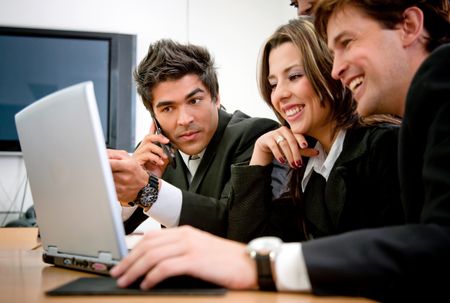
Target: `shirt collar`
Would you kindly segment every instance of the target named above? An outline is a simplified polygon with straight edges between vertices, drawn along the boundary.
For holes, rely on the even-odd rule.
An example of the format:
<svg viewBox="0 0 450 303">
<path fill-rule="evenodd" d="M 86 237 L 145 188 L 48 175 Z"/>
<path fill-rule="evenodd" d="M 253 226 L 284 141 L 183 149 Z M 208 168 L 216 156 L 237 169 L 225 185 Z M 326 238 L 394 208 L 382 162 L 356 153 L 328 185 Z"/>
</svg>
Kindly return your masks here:
<svg viewBox="0 0 450 303">
<path fill-rule="evenodd" d="M 346 130 L 340 130 L 335 140 L 334 141 L 329 154 L 327 155 L 323 149 L 322 145 L 318 141 L 314 147 L 320 152 L 317 156 L 310 158 L 305 169 L 305 172 L 301 183 L 302 191 L 304 192 L 313 170 L 317 173 L 321 175 L 327 180 L 331 171 L 343 148 L 343 144 L 346 134 Z"/>
<path fill-rule="evenodd" d="M 188 164 L 189 159 L 191 155 L 189 155 L 179 150 L 178 150 L 182 158 L 184 163 L 185 163 L 186 167 L 189 167 Z M 203 150 L 198 154 L 197 155 L 200 159 L 201 160 L 206 150 L 205 148 L 204 150 Z"/>
</svg>

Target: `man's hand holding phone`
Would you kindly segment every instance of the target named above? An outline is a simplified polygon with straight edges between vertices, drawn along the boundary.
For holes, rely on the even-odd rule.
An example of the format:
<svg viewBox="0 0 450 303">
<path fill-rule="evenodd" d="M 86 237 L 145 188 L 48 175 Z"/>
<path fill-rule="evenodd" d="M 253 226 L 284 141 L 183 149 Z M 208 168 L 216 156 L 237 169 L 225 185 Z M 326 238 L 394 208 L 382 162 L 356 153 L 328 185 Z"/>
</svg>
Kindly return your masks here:
<svg viewBox="0 0 450 303">
<path fill-rule="evenodd" d="M 175 152 L 170 144 L 169 139 L 162 134 L 156 123 L 152 123 L 149 134 L 145 136 L 133 154 L 133 156 L 146 170 L 159 177 L 161 177 L 169 163 L 175 165 Z"/>
<path fill-rule="evenodd" d="M 140 189 L 146 185 L 148 181 L 148 172 L 158 177 L 161 177 L 170 161 L 171 156 L 175 161 L 175 151 L 171 149 L 171 153 L 167 152 L 167 148 L 172 148 L 168 138 L 163 135 L 156 124 L 152 124 L 150 128 L 149 134 L 145 136 L 131 157 L 126 151 L 120 150 L 108 150 L 109 160 L 113 174 L 117 194 L 119 200 L 123 206 L 129 206 L 128 202 L 135 199 Z"/>
<path fill-rule="evenodd" d="M 165 144 L 157 143 L 163 150 L 164 152 L 167 156 L 169 160 L 170 165 L 175 169 L 176 169 L 176 161 L 175 150 L 171 142 L 169 140 L 169 142 Z M 164 136 L 164 134 L 158 122 L 154 117 L 153 120 L 154 123 L 153 123 L 156 128 L 156 134 L 159 134 Z"/>
</svg>

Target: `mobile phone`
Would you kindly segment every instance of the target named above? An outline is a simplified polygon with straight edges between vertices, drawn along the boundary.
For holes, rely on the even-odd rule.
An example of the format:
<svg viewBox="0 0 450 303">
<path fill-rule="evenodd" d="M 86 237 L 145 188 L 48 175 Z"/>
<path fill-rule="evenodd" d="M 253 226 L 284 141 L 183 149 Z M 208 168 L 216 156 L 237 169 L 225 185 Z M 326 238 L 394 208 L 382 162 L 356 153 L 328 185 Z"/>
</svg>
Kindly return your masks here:
<svg viewBox="0 0 450 303">
<path fill-rule="evenodd" d="M 162 148 L 164 152 L 168 157 L 170 165 L 175 169 L 177 165 L 176 163 L 176 159 L 175 150 L 173 146 L 170 141 L 168 144 L 162 144 L 158 142 L 155 143 Z M 156 128 L 156 133 L 164 135 L 164 134 L 157 120 L 153 116 L 153 120 L 155 124 Z"/>
</svg>

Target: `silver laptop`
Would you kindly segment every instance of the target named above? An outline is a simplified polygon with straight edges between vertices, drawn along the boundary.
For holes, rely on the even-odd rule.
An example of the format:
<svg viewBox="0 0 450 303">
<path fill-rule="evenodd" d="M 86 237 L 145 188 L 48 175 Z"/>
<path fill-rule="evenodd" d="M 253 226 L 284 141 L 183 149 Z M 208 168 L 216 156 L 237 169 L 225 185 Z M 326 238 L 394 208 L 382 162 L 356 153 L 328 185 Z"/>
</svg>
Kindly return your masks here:
<svg viewBox="0 0 450 303">
<path fill-rule="evenodd" d="M 128 253 L 125 240 L 125 235 L 111 170 L 109 164 L 92 82 L 84 82 L 56 92 L 37 101 L 16 114 L 15 119 L 37 217 L 37 222 L 44 251 L 43 256 L 44 262 L 64 267 L 103 274 L 108 274 L 110 268 Z"/>
</svg>

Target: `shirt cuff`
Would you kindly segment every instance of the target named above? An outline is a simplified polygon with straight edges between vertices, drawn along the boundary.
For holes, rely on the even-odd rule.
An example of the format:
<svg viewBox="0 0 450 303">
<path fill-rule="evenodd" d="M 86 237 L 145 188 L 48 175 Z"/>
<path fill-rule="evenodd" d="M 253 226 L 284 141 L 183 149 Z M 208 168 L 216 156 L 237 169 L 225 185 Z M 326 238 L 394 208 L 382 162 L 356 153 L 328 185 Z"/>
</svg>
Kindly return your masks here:
<svg viewBox="0 0 450 303">
<path fill-rule="evenodd" d="M 131 216 L 138 207 L 136 204 L 135 206 L 131 207 L 122 206 L 121 209 L 121 213 L 122 221 L 124 221 L 124 222 L 131 217 Z"/>
<path fill-rule="evenodd" d="M 173 227 L 178 226 L 179 222 L 182 204 L 182 193 L 180 189 L 161 179 L 161 187 L 159 191 L 158 198 L 152 206 L 146 213 L 146 214 L 154 219 L 164 226 L 167 227 Z"/>
<path fill-rule="evenodd" d="M 311 286 L 302 251 L 301 243 L 283 243 L 281 250 L 278 254 L 275 261 L 276 281 L 277 290 L 282 291 L 296 291 L 311 292 Z"/>
</svg>

